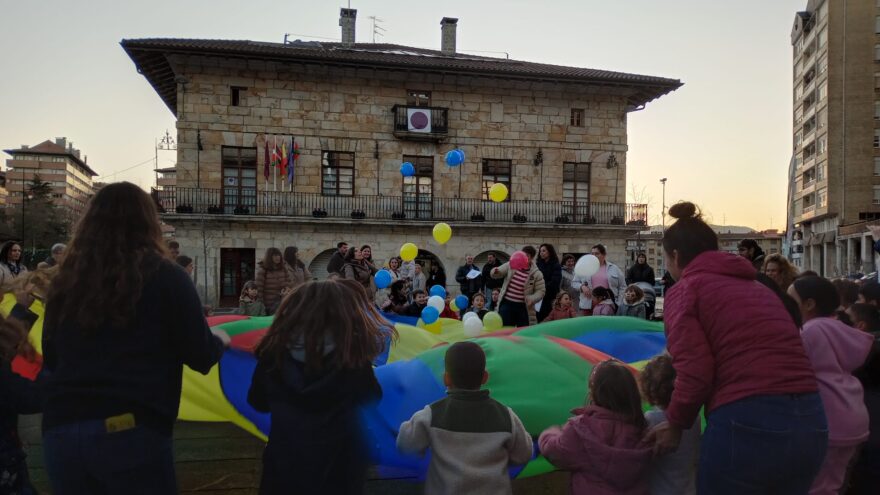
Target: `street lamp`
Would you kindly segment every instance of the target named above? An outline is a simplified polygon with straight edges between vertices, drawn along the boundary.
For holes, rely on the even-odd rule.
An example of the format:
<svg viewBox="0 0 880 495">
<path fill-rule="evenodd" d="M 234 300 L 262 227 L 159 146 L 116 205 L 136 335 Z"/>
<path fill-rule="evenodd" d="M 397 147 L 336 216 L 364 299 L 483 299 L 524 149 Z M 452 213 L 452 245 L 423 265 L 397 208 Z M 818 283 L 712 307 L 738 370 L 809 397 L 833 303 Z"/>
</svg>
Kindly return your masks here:
<svg viewBox="0 0 880 495">
<path fill-rule="evenodd" d="M 665 190 L 667 179 L 665 177 L 660 179 L 662 186 L 662 191 L 663 189 L 662 196 L 662 233 L 665 234 L 665 219 L 666 211 L 665 194 Z"/>
<path fill-rule="evenodd" d="M 178 149 L 175 141 L 167 129 L 165 135 L 160 140 L 155 143 L 155 171 L 156 189 L 159 190 L 158 177 L 158 171 L 159 167 L 158 156 L 158 150 L 172 151 Z"/>
</svg>

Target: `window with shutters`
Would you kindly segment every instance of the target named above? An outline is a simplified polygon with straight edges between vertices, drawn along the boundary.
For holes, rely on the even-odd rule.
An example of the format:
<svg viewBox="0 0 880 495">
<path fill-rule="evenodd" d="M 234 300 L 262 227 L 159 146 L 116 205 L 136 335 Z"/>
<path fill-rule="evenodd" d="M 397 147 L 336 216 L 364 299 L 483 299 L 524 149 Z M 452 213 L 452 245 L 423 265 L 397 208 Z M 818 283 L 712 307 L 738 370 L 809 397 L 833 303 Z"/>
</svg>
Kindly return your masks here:
<svg viewBox="0 0 880 495">
<path fill-rule="evenodd" d="M 221 151 L 221 158 L 223 174 L 222 183 L 222 204 L 224 213 L 230 214 L 235 213 L 236 208 L 246 208 L 253 214 L 256 210 L 257 158 L 257 149 L 253 147 L 240 147 L 222 146 Z"/>
<path fill-rule="evenodd" d="M 582 220 L 581 216 L 589 218 L 590 186 L 591 163 L 587 162 L 576 163 L 572 162 L 567 162 L 563 164 L 563 201 L 577 221 Z"/>
<path fill-rule="evenodd" d="M 411 162 L 415 169 L 415 175 L 403 178 L 402 189 L 403 210 L 408 219 L 414 218 L 429 219 L 433 217 L 433 166 L 434 158 L 430 156 L 421 156 L 403 155 L 403 162 Z"/>
</svg>

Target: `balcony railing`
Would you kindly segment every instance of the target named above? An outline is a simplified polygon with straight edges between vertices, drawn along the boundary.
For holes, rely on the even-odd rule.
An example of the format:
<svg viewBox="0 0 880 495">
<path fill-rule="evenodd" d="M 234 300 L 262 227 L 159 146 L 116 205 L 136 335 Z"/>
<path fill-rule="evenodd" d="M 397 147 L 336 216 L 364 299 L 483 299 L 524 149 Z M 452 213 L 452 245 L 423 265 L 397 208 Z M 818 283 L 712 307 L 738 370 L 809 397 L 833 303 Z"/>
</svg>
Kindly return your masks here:
<svg viewBox="0 0 880 495">
<path fill-rule="evenodd" d="M 446 138 L 448 133 L 448 108 L 440 107 L 395 105 L 392 109 L 394 117 L 394 133 L 396 137 L 408 139 L 437 140 Z"/>
<path fill-rule="evenodd" d="M 243 195 L 223 193 L 223 189 L 201 189 L 177 187 L 173 190 L 152 190 L 153 197 L 161 212 L 167 214 L 192 214 L 247 215 L 349 219 L 354 220 L 411 221 L 437 222 L 441 221 L 525 224 L 562 224 L 647 226 L 647 204 L 594 203 L 567 201 L 509 201 L 498 203 L 477 199 L 431 198 L 408 196 L 325 196 L 320 194 L 245 190 Z"/>
</svg>

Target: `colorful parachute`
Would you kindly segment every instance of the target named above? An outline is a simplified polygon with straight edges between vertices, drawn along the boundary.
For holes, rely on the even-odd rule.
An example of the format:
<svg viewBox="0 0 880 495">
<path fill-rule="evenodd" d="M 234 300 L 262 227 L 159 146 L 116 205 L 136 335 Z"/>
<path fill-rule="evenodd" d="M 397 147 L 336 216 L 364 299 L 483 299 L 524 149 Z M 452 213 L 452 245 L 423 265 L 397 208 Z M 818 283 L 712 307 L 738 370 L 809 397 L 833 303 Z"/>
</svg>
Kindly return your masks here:
<svg viewBox="0 0 880 495">
<path fill-rule="evenodd" d="M 666 345 L 662 324 L 624 317 L 590 317 L 556 321 L 516 330 L 510 328 L 473 339 L 486 351 L 491 397 L 513 408 L 531 434 L 536 435 L 551 425 L 565 423 L 571 409 L 583 404 L 587 393 L 587 377 L 596 363 L 613 356 L 638 368 L 644 361 L 662 352 Z M 401 454 L 396 449 L 396 435 L 400 424 L 426 405 L 445 396 L 443 381 L 445 344 L 465 340 L 461 321 L 446 319 L 426 330 L 415 320 L 389 315 L 401 338 L 377 361 L 376 374 L 383 390 L 382 401 L 363 408 L 362 414 L 373 458 L 383 476 L 423 478 L 430 460 Z M 254 411 L 246 399 L 256 361 L 251 351 L 271 324 L 272 317 L 221 316 L 209 318 L 209 325 L 224 329 L 232 338 L 231 347 L 207 376 L 185 369 L 179 419 L 197 421 L 230 421 L 265 440 L 269 430 L 269 415 Z M 523 466 L 511 468 L 511 476 L 524 477 L 549 472 L 554 468 L 540 456 Z M 18 372 L 33 376 L 39 365 L 20 361 L 15 362 Z M 42 320 L 38 320 L 31 332 L 31 339 L 39 350 Z M 0 304 L 0 313 L 7 314 L 15 302 L 7 297 Z M 37 302 L 31 309 L 42 316 L 42 306 Z"/>
</svg>

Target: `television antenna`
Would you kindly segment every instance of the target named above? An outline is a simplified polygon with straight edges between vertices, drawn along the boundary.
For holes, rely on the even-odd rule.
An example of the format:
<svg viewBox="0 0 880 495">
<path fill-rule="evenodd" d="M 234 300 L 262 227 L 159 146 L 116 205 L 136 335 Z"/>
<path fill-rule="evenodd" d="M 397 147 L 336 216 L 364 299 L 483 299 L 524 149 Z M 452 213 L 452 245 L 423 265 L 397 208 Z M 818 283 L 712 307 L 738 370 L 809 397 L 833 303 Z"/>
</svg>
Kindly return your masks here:
<svg viewBox="0 0 880 495">
<path fill-rule="evenodd" d="M 376 43 L 376 37 L 377 35 L 381 37 L 384 36 L 385 29 L 380 24 L 384 22 L 384 19 L 380 18 L 376 16 L 369 16 L 372 22 L 372 43 Z"/>
</svg>

